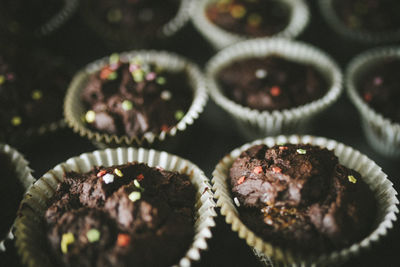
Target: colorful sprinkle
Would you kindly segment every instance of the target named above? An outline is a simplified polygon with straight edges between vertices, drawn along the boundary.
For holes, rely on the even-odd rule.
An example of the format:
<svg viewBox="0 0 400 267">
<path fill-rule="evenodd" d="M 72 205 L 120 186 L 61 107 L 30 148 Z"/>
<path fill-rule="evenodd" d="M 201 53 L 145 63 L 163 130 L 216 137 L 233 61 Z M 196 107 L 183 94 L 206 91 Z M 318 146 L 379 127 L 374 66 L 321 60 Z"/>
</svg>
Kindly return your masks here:
<svg viewBox="0 0 400 267">
<path fill-rule="evenodd" d="M 286 150 L 289 148 L 286 146 L 279 146 L 279 150 Z"/>
<path fill-rule="evenodd" d="M 126 111 L 128 111 L 132 109 L 133 108 L 133 104 L 132 102 L 128 100 L 124 100 L 122 103 L 122 108 Z"/>
<path fill-rule="evenodd" d="M 143 82 L 144 80 L 144 72 L 142 70 L 138 69 L 134 71 L 133 74 L 133 78 L 135 82 L 140 83 L 138 82 Z"/>
<path fill-rule="evenodd" d="M 101 71 L 100 74 L 100 78 L 103 80 L 108 79 L 109 75 L 114 71 L 112 70 L 108 67 L 104 67 Z"/>
<path fill-rule="evenodd" d="M 15 76 L 14 73 L 7 73 L 6 76 L 7 80 L 11 81 L 14 80 Z"/>
<path fill-rule="evenodd" d="M 141 193 L 136 191 L 134 191 L 130 193 L 128 197 L 132 202 L 135 202 L 141 198 Z"/>
<path fill-rule="evenodd" d="M 127 234 L 118 234 L 117 239 L 117 245 L 123 247 L 127 246 L 128 245 L 129 245 L 131 239 L 129 235 Z"/>
<path fill-rule="evenodd" d="M 353 175 L 349 175 L 348 178 L 349 182 L 353 183 L 354 185 L 357 181 L 357 180 Z"/>
<path fill-rule="evenodd" d="M 107 78 L 109 80 L 113 80 L 117 79 L 118 75 L 117 72 L 114 71 L 110 73 L 109 74 Z"/>
<path fill-rule="evenodd" d="M 255 76 L 260 79 L 262 79 L 266 77 L 268 73 L 267 72 L 266 70 L 262 69 L 257 69 L 255 73 Z"/>
<path fill-rule="evenodd" d="M 154 72 L 149 72 L 148 74 L 147 72 L 146 79 L 146 80 L 151 81 L 153 81 L 156 77 L 156 73 Z"/>
<path fill-rule="evenodd" d="M 237 207 L 240 207 L 240 203 L 237 197 L 234 197 L 234 202 Z"/>
<path fill-rule="evenodd" d="M 364 94 L 364 99 L 366 102 L 370 102 L 372 99 L 372 94 L 367 92 L 367 93 Z"/>
<path fill-rule="evenodd" d="M 306 154 L 306 150 L 302 149 L 298 149 L 295 151 L 299 154 Z"/>
<path fill-rule="evenodd" d="M 94 122 L 96 117 L 96 113 L 92 110 L 90 110 L 85 114 L 85 118 L 86 122 L 91 123 L 93 123 Z"/>
<path fill-rule="evenodd" d="M 243 176 L 239 178 L 237 182 L 238 185 L 242 184 L 245 180 L 245 178 L 247 177 Z"/>
<path fill-rule="evenodd" d="M 120 57 L 118 53 L 114 53 L 110 55 L 109 60 L 109 64 L 112 65 L 118 64 Z"/>
<path fill-rule="evenodd" d="M 281 94 L 281 90 L 278 86 L 274 86 L 270 88 L 270 93 L 271 95 L 276 97 L 280 95 Z"/>
<path fill-rule="evenodd" d="M 121 21 L 122 17 L 122 13 L 120 9 L 118 8 L 113 8 L 112 10 L 111 8 L 107 14 L 107 20 L 112 23 L 116 23 L 120 21 Z"/>
<path fill-rule="evenodd" d="M 121 170 L 119 169 L 114 169 L 114 174 L 115 174 L 120 177 L 123 177 L 124 176 Z"/>
<path fill-rule="evenodd" d="M 41 99 L 43 95 L 41 91 L 39 90 L 34 90 L 32 93 L 31 97 L 33 98 L 31 99 L 37 100 Z"/>
<path fill-rule="evenodd" d="M 182 110 L 178 110 L 174 113 L 176 114 L 174 115 L 176 120 L 178 121 L 182 119 L 184 116 L 185 115 L 183 111 Z"/>
<path fill-rule="evenodd" d="M 156 79 L 156 83 L 160 85 L 164 85 L 166 83 L 166 79 L 163 77 L 159 77 Z"/>
<path fill-rule="evenodd" d="M 0 85 L 4 83 L 5 81 L 6 80 L 4 75 L 0 75 Z"/>
<path fill-rule="evenodd" d="M 171 99 L 172 95 L 170 91 L 166 90 L 162 91 L 160 96 L 162 100 L 163 100 L 167 101 Z"/>
<path fill-rule="evenodd" d="M 374 85 L 378 86 L 382 84 L 383 82 L 383 81 L 382 77 L 376 76 L 378 77 L 375 77 L 373 82 L 374 84 Z"/>
<path fill-rule="evenodd" d="M 101 170 L 103 171 L 99 171 L 96 176 L 100 178 L 101 177 L 107 173 L 107 171 L 105 170 Z"/>
<path fill-rule="evenodd" d="M 106 184 L 113 183 L 114 181 L 114 175 L 110 174 L 106 173 L 108 174 L 105 174 L 102 178 L 105 183 Z"/>
<path fill-rule="evenodd" d="M 233 5 L 231 8 L 230 13 L 233 18 L 238 19 L 239 19 L 245 16 L 246 12 L 246 10 L 244 6 L 240 5 Z"/>
<path fill-rule="evenodd" d="M 137 182 L 139 181 L 135 179 L 134 182 L 135 187 L 140 188 L 141 188 L 141 186 L 139 182 Z"/>
<path fill-rule="evenodd" d="M 20 116 L 14 116 L 13 118 L 12 116 L 11 123 L 13 126 L 19 126 L 22 122 L 22 120 Z"/>
<path fill-rule="evenodd" d="M 75 242 L 75 239 L 73 233 L 69 232 L 62 235 L 61 246 L 61 250 L 63 254 L 69 253 L 68 252 L 68 245 L 69 245 Z"/>
<path fill-rule="evenodd" d="M 93 228 L 89 230 L 86 234 L 86 236 L 89 242 L 91 243 L 96 242 L 100 239 L 100 235 L 101 235 L 99 231 L 97 229 Z"/>
<path fill-rule="evenodd" d="M 144 175 L 143 174 L 139 174 L 136 178 L 138 181 L 142 181 L 144 179 Z"/>
<path fill-rule="evenodd" d="M 258 166 L 254 168 L 253 171 L 255 174 L 259 174 L 263 172 L 263 170 L 261 166 Z"/>
<path fill-rule="evenodd" d="M 259 14 L 253 13 L 248 16 L 247 21 L 248 25 L 252 27 L 257 27 L 261 24 L 262 20 L 262 18 Z"/>
<path fill-rule="evenodd" d="M 278 167 L 272 167 L 272 171 L 275 173 L 281 173 L 282 171 L 282 169 Z"/>
<path fill-rule="evenodd" d="M 133 63 L 132 62 L 129 66 L 129 70 L 131 73 L 135 71 L 136 70 L 140 69 L 140 65 Z"/>
<path fill-rule="evenodd" d="M 162 129 L 160 130 L 166 132 L 170 130 L 169 129 L 170 127 L 168 125 L 164 124 L 163 124 L 160 129 Z"/>
</svg>

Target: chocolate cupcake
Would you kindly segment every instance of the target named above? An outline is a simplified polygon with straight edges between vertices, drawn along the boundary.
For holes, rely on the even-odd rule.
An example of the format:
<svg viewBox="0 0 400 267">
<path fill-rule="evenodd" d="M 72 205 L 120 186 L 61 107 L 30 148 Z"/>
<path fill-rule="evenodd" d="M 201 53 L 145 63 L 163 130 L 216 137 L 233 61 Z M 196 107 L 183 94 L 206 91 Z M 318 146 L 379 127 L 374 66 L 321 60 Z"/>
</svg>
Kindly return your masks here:
<svg viewBox="0 0 400 267">
<path fill-rule="evenodd" d="M 65 104 L 65 113 L 68 124 L 81 134 L 95 141 L 109 145 L 123 143 L 127 145 L 151 145 L 157 140 L 162 141 L 168 136 L 172 136 L 186 128 L 198 115 L 202 110 L 207 99 L 203 82 L 203 78 L 197 67 L 176 55 L 160 52 L 138 51 L 120 55 L 114 54 L 103 60 L 96 62 L 77 74 L 68 91 Z"/>
<path fill-rule="evenodd" d="M 198 9 L 201 12 L 196 12 L 192 18 L 196 27 L 211 43 L 216 49 L 220 49 L 236 42 L 251 38 L 260 37 L 282 37 L 293 38 L 300 34 L 308 22 L 309 16 L 309 11 L 307 6 L 303 1 L 281 0 L 252 1 L 238 0 L 203 0 L 198 3 Z"/>
<path fill-rule="evenodd" d="M 26 1 L 16 0 L 6 0 L 1 2 L 0 11 L 0 18 L 2 30 L 8 34 L 16 35 L 22 38 L 25 38 L 29 36 L 41 36 L 49 34 L 66 22 L 69 17 L 74 13 L 78 5 L 79 1 L 75 0 L 30 0 Z"/>
<path fill-rule="evenodd" d="M 361 116 L 364 132 L 370 145 L 377 151 L 383 155 L 395 158 L 400 156 L 400 111 L 397 100 L 400 96 L 398 88 L 400 82 L 398 77 L 398 73 L 400 69 L 400 49 L 397 47 L 387 47 L 374 49 L 363 53 L 354 58 L 349 65 L 346 72 L 346 85 L 350 98 L 357 108 Z"/>
<path fill-rule="evenodd" d="M 275 135 L 281 133 L 305 131 L 314 117 L 325 109 L 337 99 L 341 92 L 341 74 L 339 69 L 332 59 L 317 49 L 308 45 L 281 39 L 257 39 L 242 42 L 222 50 L 207 63 L 206 72 L 208 87 L 214 101 L 234 118 L 240 131 L 250 139 L 267 135 Z"/>
<path fill-rule="evenodd" d="M 362 250 L 370 247 L 372 243 L 387 234 L 387 230 L 393 226 L 392 221 L 396 220 L 397 204 L 396 192 L 379 167 L 365 156 L 345 145 L 323 138 L 308 136 L 278 136 L 255 141 L 236 149 L 222 159 L 213 172 L 213 187 L 218 197 L 217 205 L 221 207 L 221 213 L 226 216 L 226 220 L 252 248 L 261 261 L 292 265 L 333 265 L 341 263 Z"/>
<path fill-rule="evenodd" d="M 30 55 L 23 58 L 19 57 L 12 62 L 16 63 L 10 64 L 0 57 L 0 114 L 0 139 L 17 144 L 23 143 L 26 137 L 41 135 L 49 131 L 53 131 L 63 125 L 62 118 L 62 106 L 63 100 L 69 81 L 72 76 L 71 67 L 67 66 L 63 59 L 51 55 L 42 51 L 34 50 Z"/>
<path fill-rule="evenodd" d="M 319 0 L 319 4 L 322 14 L 330 26 L 337 32 L 348 39 L 362 43 L 386 43 L 396 41 L 400 39 L 400 20 L 396 11 L 400 9 L 400 5 L 399 1 L 383 0 L 349 1 L 343 0 Z"/>
<path fill-rule="evenodd" d="M 172 265 L 189 266 L 191 262 L 200 259 L 200 251 L 207 248 L 206 239 L 211 237 L 210 228 L 215 225 L 213 217 L 215 217 L 214 204 L 207 179 L 201 170 L 191 163 L 173 155 L 152 150 L 125 148 L 119 148 L 83 154 L 57 166 L 42 177 L 29 191 L 21 206 L 16 224 L 16 246 L 24 264 L 28 266 L 52 266 L 56 264 L 88 266 L 107 266 L 136 264 L 142 266 L 168 266 Z"/>
<path fill-rule="evenodd" d="M 138 47 L 143 46 L 151 42 L 164 39 L 173 35 L 185 25 L 189 19 L 191 4 L 191 0 L 136 0 L 132 1 L 126 0 L 112 1 L 100 0 L 102 1 L 88 0 L 84 0 L 82 4 L 83 17 L 91 28 L 112 45 L 119 45 L 125 47 Z"/>
<path fill-rule="evenodd" d="M 11 231 L 15 219 L 17 214 L 17 210 L 23 195 L 34 181 L 34 179 L 31 174 L 31 170 L 28 168 L 28 164 L 24 158 L 14 149 L 7 145 L 0 143 L 0 166 L 2 166 L 2 174 L 1 179 L 2 185 L 0 188 L 0 197 L 1 203 L 0 207 L 2 214 L 2 218 L 0 221 L 0 252 L 6 250 L 4 241 L 7 239 L 13 239 L 14 237 Z"/>
</svg>

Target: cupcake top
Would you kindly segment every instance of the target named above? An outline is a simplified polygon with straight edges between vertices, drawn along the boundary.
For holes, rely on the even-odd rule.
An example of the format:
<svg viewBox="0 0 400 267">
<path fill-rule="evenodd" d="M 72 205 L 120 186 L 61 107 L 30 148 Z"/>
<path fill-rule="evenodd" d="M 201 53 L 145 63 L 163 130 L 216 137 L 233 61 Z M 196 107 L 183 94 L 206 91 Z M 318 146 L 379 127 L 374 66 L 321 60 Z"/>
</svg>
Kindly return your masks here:
<svg viewBox="0 0 400 267">
<path fill-rule="evenodd" d="M 339 164 L 337 158 L 332 151 L 311 145 L 279 145 L 269 148 L 265 145 L 256 145 L 243 152 L 235 161 L 230 170 L 230 182 L 234 200 L 239 209 L 240 217 L 249 228 L 262 238 L 281 247 L 313 254 L 317 254 L 343 248 L 366 237 L 372 229 L 375 218 L 377 204 L 372 192 L 357 172 Z"/>
<path fill-rule="evenodd" d="M 400 81 L 398 76 L 400 69 L 400 58 L 396 57 L 388 57 L 371 67 L 364 73 L 360 77 L 357 82 L 357 86 L 358 92 L 364 101 L 372 108 L 385 117 L 397 123 L 400 123 L 400 107 L 398 104 L 398 99 L 400 99 Z"/>
<path fill-rule="evenodd" d="M 62 113 L 63 99 L 70 79 L 72 75 L 71 70 L 67 67 L 62 59 L 50 55 L 46 53 L 36 51 L 23 59 L 19 58 L 12 62 L 16 62 L 11 66 L 0 55 L 0 127 L 0 136 L 4 136 L 8 140 L 19 133 L 23 133 L 28 129 L 34 129 L 47 124 L 60 121 L 62 118 Z"/>
<path fill-rule="evenodd" d="M 238 103 L 245 106 L 262 111 L 267 110 L 267 111 L 288 109 L 309 103 L 324 96 L 328 89 L 327 83 L 321 74 L 313 66 L 290 61 L 278 56 L 271 55 L 263 58 L 251 58 L 238 60 L 223 68 L 217 75 L 217 79 L 226 96 Z"/>
<path fill-rule="evenodd" d="M 83 101 L 87 108 L 84 118 L 86 122 L 91 128 L 105 133 L 118 135 L 136 136 L 140 137 L 149 132 L 158 134 L 162 131 L 167 131 L 184 117 L 192 102 L 193 96 L 186 73 L 182 72 L 169 72 L 154 64 L 149 64 L 142 62 L 138 59 L 134 59 L 129 63 L 121 63 L 117 54 L 113 54 L 110 58 L 110 62 L 99 71 L 91 75 L 81 95 Z"/>
<path fill-rule="evenodd" d="M 181 0 L 125 0 L 111 1 L 103 0 L 99 1 L 95 0 L 88 0 L 87 4 L 92 17 L 106 27 L 115 33 L 116 31 L 122 37 L 135 40 L 150 39 L 161 33 L 162 27 L 177 15 Z"/>
<path fill-rule="evenodd" d="M 276 0 L 223 0 L 218 0 L 210 3 L 206 8 L 206 15 L 211 22 L 227 31 L 243 35 L 256 37 L 265 36 L 271 36 L 285 29 L 289 22 L 291 14 L 290 8 L 284 2 Z"/>
<path fill-rule="evenodd" d="M 177 262 L 189 247 L 194 235 L 194 206 L 196 190 L 186 175 L 164 170 L 160 168 L 151 168 L 145 164 L 135 162 L 122 165 L 109 167 L 95 167 L 89 173 L 81 174 L 73 172 L 69 172 L 64 175 L 64 180 L 59 186 L 44 217 L 46 224 L 48 242 L 54 257 L 54 263 L 70 266 L 124 266 L 128 265 L 141 266 L 169 266 Z"/>
<path fill-rule="evenodd" d="M 359 30 L 378 33 L 384 31 L 400 31 L 400 18 L 398 15 L 398 10 L 400 10 L 400 1 L 384 0 L 369 0 L 357 1 L 337 0 L 333 0 L 333 7 L 339 19 L 350 29 L 355 30 Z"/>
<path fill-rule="evenodd" d="M 20 183 L 17 178 L 16 168 L 12 162 L 10 156 L 5 153 L 0 151 L 0 165 L 2 168 L 1 182 L 0 193 L 0 210 L 2 215 L 2 219 L 0 221 L 0 240 L 3 240 L 7 235 L 16 217 L 16 213 L 24 192 L 23 186 Z"/>
</svg>

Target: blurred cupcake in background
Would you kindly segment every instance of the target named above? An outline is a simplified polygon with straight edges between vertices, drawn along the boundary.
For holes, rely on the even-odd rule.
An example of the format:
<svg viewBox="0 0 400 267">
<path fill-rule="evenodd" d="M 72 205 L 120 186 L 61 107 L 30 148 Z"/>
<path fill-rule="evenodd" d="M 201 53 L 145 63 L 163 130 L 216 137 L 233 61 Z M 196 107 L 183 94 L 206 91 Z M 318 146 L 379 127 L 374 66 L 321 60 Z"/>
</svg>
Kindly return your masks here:
<svg viewBox="0 0 400 267">
<path fill-rule="evenodd" d="M 301 0 L 297 1 L 287 0 L 254 0 L 250 1 L 246 0 L 203 0 L 198 1 L 196 11 L 193 15 L 193 21 L 196 27 L 199 31 L 217 50 L 236 42 L 251 38 L 260 37 L 281 37 L 294 38 L 300 34 L 306 26 L 309 19 L 309 11 L 307 5 Z"/>
</svg>

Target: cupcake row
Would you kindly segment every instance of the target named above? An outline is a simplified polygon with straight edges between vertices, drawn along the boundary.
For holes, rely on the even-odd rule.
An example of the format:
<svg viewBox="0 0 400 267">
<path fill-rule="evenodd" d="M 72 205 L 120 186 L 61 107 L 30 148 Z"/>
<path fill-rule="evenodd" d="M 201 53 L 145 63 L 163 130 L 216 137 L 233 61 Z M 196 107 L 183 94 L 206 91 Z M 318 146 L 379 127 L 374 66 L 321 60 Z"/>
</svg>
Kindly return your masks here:
<svg viewBox="0 0 400 267">
<path fill-rule="evenodd" d="M 339 264 L 367 249 L 373 249 L 373 245 L 389 233 L 396 219 L 398 199 L 392 184 L 377 164 L 356 150 L 338 142 L 321 137 L 292 135 L 272 137 L 257 140 L 235 149 L 220 160 L 213 171 L 212 186 L 202 171 L 193 163 L 170 153 L 140 148 L 122 148 L 99 150 L 71 158 L 50 170 L 34 183 L 27 162 L 12 147 L 2 145 L 1 159 L 9 171 L 7 177 L 20 185 L 22 190 L 10 189 L 14 196 L 21 196 L 26 191 L 19 208 L 13 232 L 9 232 L 7 239 L 15 237 L 16 246 L 22 263 L 27 266 L 51 266 L 60 264 L 66 266 L 110 266 L 135 263 L 144 266 L 188 266 L 201 258 L 201 251 L 207 249 L 207 240 L 213 238 L 212 229 L 215 225 L 216 207 L 220 207 L 220 211 L 234 232 L 250 246 L 260 261 L 266 264 L 286 264 L 306 266 L 318 264 Z M 8 230 L 2 226 L 3 237 Z"/>
</svg>

